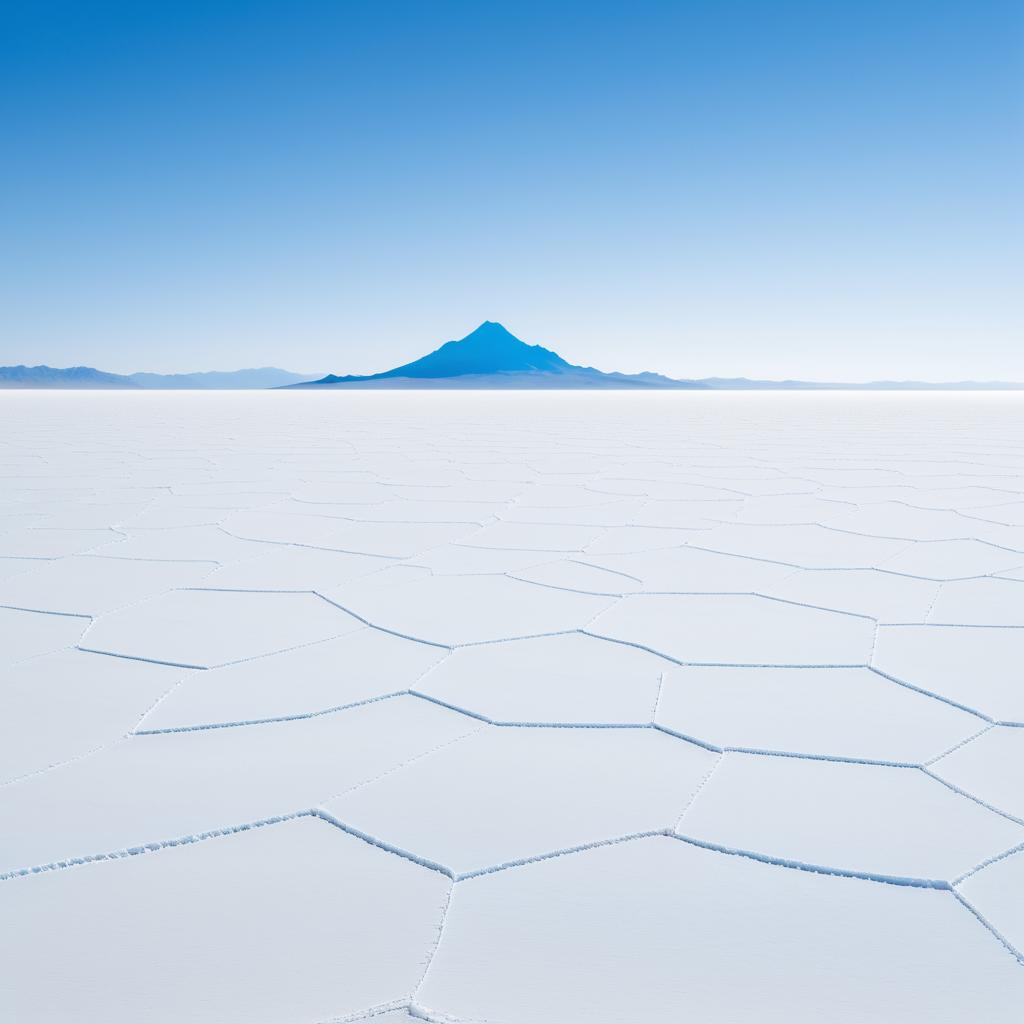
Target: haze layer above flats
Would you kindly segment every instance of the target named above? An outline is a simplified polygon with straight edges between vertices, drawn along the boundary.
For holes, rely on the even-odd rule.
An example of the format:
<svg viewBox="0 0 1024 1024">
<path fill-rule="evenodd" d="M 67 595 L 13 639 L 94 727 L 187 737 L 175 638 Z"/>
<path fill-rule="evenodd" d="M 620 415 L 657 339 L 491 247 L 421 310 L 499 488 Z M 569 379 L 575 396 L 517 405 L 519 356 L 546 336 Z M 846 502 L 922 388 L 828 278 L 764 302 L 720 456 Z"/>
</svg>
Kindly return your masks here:
<svg viewBox="0 0 1024 1024">
<path fill-rule="evenodd" d="M 498 322 L 486 321 L 464 338 L 447 342 L 424 357 L 397 367 L 369 375 L 299 374 L 270 367 L 234 371 L 167 374 L 146 373 L 114 374 L 83 366 L 61 369 L 44 366 L 0 366 L 0 388 L 129 389 L 258 389 L 292 387 L 308 388 L 409 389 L 615 390 L 630 389 L 763 390 L 854 389 L 883 390 L 921 389 L 960 390 L 1020 389 L 1024 384 L 997 382 L 966 382 L 876 381 L 864 383 L 819 382 L 796 380 L 754 380 L 743 378 L 674 379 L 655 372 L 627 373 L 602 371 L 592 367 L 572 364 L 550 349 L 520 341 Z"/>
</svg>

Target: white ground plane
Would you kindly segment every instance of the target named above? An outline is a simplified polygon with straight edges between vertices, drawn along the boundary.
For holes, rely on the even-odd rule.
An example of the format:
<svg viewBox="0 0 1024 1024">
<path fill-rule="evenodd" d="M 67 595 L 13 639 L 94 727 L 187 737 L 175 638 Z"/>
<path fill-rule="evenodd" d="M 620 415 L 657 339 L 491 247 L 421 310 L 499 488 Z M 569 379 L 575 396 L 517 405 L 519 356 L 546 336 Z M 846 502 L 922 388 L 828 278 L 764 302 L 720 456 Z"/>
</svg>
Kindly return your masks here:
<svg viewBox="0 0 1024 1024">
<path fill-rule="evenodd" d="M 498 393 L 151 393 L 7 392 L 0 426 L 0 1020 L 29 1024 L 323 1024 L 350 1021 L 456 1024 L 804 1024 L 1017 1024 L 1024 996 L 1024 408 L 1017 394 Z"/>
</svg>

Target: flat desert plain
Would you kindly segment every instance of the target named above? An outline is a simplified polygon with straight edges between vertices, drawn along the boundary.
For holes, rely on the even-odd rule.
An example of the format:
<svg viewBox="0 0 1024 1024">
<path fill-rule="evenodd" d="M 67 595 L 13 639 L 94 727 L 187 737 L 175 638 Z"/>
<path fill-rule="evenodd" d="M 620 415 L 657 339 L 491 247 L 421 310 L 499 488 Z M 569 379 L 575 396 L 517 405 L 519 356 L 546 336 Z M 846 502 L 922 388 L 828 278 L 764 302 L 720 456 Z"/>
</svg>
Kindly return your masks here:
<svg viewBox="0 0 1024 1024">
<path fill-rule="evenodd" d="M 550 1024 L 1019 1022 L 1024 992 L 1024 398 L 1012 394 L 730 393 L 6 393 L 0 404 L 0 1018 L 20 1024 L 310 1024 L 354 1020 Z"/>
</svg>

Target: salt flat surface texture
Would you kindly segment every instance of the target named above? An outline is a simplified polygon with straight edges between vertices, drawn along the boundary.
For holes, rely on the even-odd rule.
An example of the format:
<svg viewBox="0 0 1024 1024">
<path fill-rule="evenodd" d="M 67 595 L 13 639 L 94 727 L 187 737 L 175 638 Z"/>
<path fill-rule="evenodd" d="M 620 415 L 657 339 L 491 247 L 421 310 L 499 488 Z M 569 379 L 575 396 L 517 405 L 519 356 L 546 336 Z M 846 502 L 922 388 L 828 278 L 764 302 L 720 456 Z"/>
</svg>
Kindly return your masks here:
<svg viewBox="0 0 1024 1024">
<path fill-rule="evenodd" d="M 0 1020 L 29 1024 L 314 1024 L 357 1020 L 546 1024 L 1019 1022 L 1024 992 L 1024 399 L 1013 394 L 149 393 L 4 392 L 0 414 Z"/>
</svg>

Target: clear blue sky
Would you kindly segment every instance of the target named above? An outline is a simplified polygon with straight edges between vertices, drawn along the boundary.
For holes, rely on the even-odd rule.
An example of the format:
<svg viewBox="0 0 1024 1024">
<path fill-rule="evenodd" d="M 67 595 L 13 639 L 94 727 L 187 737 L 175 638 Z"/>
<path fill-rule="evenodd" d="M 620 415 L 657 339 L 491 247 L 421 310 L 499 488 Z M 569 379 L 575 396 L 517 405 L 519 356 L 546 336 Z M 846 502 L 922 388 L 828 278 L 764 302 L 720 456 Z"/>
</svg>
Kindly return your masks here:
<svg viewBox="0 0 1024 1024">
<path fill-rule="evenodd" d="M 1024 379 L 1024 302 L 1017 293 L 1024 257 L 1024 7 L 1015 0 L 857 0 L 531 3 L 91 2 L 0 2 L 0 363 L 89 364 L 112 370 L 194 370 L 272 364 L 304 371 L 365 372 L 404 362 L 490 318 L 574 361 L 629 371 L 845 379 L 887 377 Z"/>
</svg>

